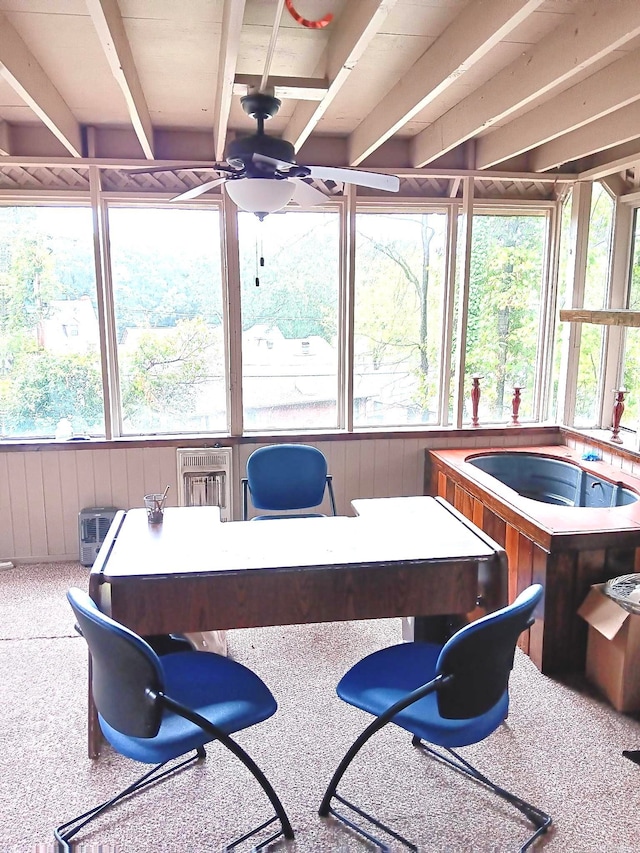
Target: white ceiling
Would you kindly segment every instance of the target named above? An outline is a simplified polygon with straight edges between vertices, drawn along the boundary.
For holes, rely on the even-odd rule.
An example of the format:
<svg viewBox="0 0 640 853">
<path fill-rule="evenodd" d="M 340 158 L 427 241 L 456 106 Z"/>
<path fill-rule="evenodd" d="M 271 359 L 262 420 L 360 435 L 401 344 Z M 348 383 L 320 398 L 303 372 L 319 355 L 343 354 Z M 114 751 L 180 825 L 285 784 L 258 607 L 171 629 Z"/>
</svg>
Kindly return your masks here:
<svg viewBox="0 0 640 853">
<path fill-rule="evenodd" d="M 300 162 L 372 168 L 506 170 L 525 172 L 556 170 L 593 175 L 617 172 L 626 180 L 640 160 L 640 6 L 633 0 L 291 0 L 298 13 L 311 21 L 332 13 L 334 19 L 324 28 L 309 28 L 297 23 L 280 0 L 0 0 L 0 159 L 50 156 L 209 161 L 224 158 L 225 142 L 233 135 L 253 132 L 255 124 L 241 109 L 239 81 L 278 87 L 288 87 L 278 115 L 267 124 L 267 133 L 284 137 L 295 145 Z M 310 81 L 322 91 L 319 100 L 301 100 L 301 89 Z"/>
</svg>

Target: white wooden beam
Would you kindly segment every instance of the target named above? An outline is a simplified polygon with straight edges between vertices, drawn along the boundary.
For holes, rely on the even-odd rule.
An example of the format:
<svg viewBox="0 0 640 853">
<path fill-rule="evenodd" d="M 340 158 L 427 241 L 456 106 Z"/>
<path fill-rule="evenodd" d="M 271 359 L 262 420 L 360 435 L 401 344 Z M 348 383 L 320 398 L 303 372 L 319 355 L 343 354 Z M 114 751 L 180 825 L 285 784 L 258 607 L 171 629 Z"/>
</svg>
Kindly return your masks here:
<svg viewBox="0 0 640 853">
<path fill-rule="evenodd" d="M 221 37 L 218 55 L 218 66 L 214 107 L 214 139 L 216 160 L 222 160 L 224 156 L 237 60 L 245 7 L 245 0 L 224 0 Z"/>
<path fill-rule="evenodd" d="M 0 74 L 21 98 L 73 156 L 79 158 L 82 154 L 82 141 L 80 127 L 71 110 L 15 29 L 4 14 L 0 12 Z"/>
<path fill-rule="evenodd" d="M 0 121 L 0 154 L 4 156 L 11 155 L 11 140 L 10 127 L 8 123 L 4 121 Z"/>
<path fill-rule="evenodd" d="M 268 44 L 264 63 L 264 67 L 258 89 L 261 93 L 265 90 L 270 71 L 271 66 L 275 52 L 276 43 L 278 37 L 281 19 L 284 9 L 285 0 L 275 0 L 276 6 L 270 39 Z"/>
<path fill-rule="evenodd" d="M 380 29 L 397 0 L 359 0 L 359 2 L 347 4 L 340 18 L 340 26 L 334 29 L 320 64 L 326 66 L 326 75 L 330 82 L 328 90 L 322 100 L 316 105 L 301 103 L 297 105 L 283 134 L 284 138 L 293 144 L 296 151 L 300 149 L 335 98 L 364 53 L 371 41 Z"/>
<path fill-rule="evenodd" d="M 102 48 L 114 77 L 123 93 L 131 122 L 144 154 L 149 159 L 153 159 L 153 128 L 146 101 L 137 71 L 117 0 L 85 0 Z"/>
<path fill-rule="evenodd" d="M 80 169 L 95 165 L 102 169 L 141 169 L 165 167 L 167 171 L 178 171 L 185 166 L 185 159 L 168 159 L 156 160 L 152 163 L 140 158 L 112 157 L 85 157 L 77 162 L 63 156 L 37 156 L 24 155 L 0 157 L 0 166 L 12 166 Z M 555 172 L 550 174 L 531 172 L 515 172 L 495 170 L 490 173 L 444 167 L 440 169 L 415 169 L 407 167 L 390 169 L 370 169 L 379 174 L 391 174 L 403 178 L 435 178 L 452 179 L 473 177 L 483 180 L 532 183 L 530 182 L 571 185 L 577 181 L 590 179 L 577 174 Z M 195 170 L 195 163 L 202 162 L 202 171 L 212 171 L 210 159 L 195 158 L 190 161 L 190 168 Z M 640 162 L 640 154 L 635 160 Z"/>
<path fill-rule="evenodd" d="M 540 6 L 543 0 L 473 0 L 454 19 L 446 29 L 349 137 L 349 164 L 357 166 L 469 69 L 481 59 Z"/>
<path fill-rule="evenodd" d="M 416 136 L 412 144 L 412 164 L 417 167 L 423 166 L 475 135 L 478 131 L 487 129 L 564 82 L 640 34 L 640 22 L 637 0 L 617 0 L 616 4 L 602 3 L 598 4 L 590 3 L 570 16 L 549 35 L 524 53 Z"/>
<path fill-rule="evenodd" d="M 326 95 L 329 87 L 328 82 L 325 78 L 307 77 L 288 77 L 271 75 L 268 79 L 268 88 L 273 90 L 275 98 L 286 99 L 321 101 Z M 259 89 L 261 79 L 259 75 L 243 74 L 236 74 L 234 78 L 233 94 L 242 97 L 252 90 Z"/>
<path fill-rule="evenodd" d="M 568 162 L 602 151 L 633 139 L 640 138 L 640 102 L 636 101 L 628 106 L 542 145 L 530 154 L 530 166 L 535 171 L 547 171 Z"/>
<path fill-rule="evenodd" d="M 636 167 L 640 162 L 640 139 L 634 139 L 629 142 L 616 146 L 593 157 L 590 168 L 584 170 L 577 176 L 579 180 L 600 180 L 606 176 L 623 172 L 627 169 Z"/>
<path fill-rule="evenodd" d="M 488 168 L 579 128 L 599 118 L 603 117 L 640 99 L 640 90 L 637 83 L 640 76 L 640 50 L 636 50 L 597 72 L 588 78 L 477 141 L 476 156 L 476 169 Z"/>
</svg>

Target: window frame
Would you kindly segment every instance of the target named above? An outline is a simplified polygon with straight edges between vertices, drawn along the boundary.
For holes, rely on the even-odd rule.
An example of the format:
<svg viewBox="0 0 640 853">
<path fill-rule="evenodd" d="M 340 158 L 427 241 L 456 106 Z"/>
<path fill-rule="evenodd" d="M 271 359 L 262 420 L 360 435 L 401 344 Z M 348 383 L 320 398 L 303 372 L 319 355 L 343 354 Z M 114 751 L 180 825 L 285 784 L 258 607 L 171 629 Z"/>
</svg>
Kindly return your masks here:
<svg viewBox="0 0 640 853">
<path fill-rule="evenodd" d="M 451 358 L 456 272 L 465 259 L 456 258 L 455 248 L 459 227 L 458 219 L 465 209 L 465 198 L 453 197 L 391 199 L 387 197 L 358 196 L 354 185 L 345 185 L 343 196 L 330 198 L 328 204 L 339 212 L 338 381 L 337 428 L 310 432 L 357 432 L 396 431 L 417 432 L 431 429 L 462 428 L 461 418 L 456 416 L 466 391 L 458 380 L 458 373 L 464 366 L 454 365 Z M 442 306 L 440 356 L 440 409 L 437 423 L 382 428 L 377 426 L 353 425 L 353 387 L 355 268 L 355 218 L 357 213 L 406 213 L 413 211 L 447 213 L 447 240 L 445 252 L 445 298 Z M 161 208 L 171 200 L 172 193 L 102 191 L 97 181 L 93 181 L 90 192 L 53 191 L 46 194 L 13 193 L 2 197 L 2 205 L 47 206 L 88 206 L 93 210 L 95 259 L 106 440 L 123 437 L 110 253 L 108 210 L 113 207 L 138 207 Z M 534 210 L 547 216 L 541 297 L 542 309 L 537 356 L 533 407 L 534 423 L 543 422 L 548 415 L 551 390 L 553 352 L 551 346 L 556 327 L 560 220 L 560 200 L 473 199 L 474 175 L 467 175 L 461 180 L 470 186 L 472 212 L 503 214 L 507 211 L 529 214 Z M 242 405 L 242 365 L 237 210 L 225 193 L 218 196 L 195 200 L 176 207 L 213 209 L 219 212 L 224 350 L 224 367 L 227 383 L 227 436 L 244 436 Z M 453 386 L 453 423 L 448 414 L 449 389 Z M 290 210 L 305 210 L 296 206 Z"/>
</svg>

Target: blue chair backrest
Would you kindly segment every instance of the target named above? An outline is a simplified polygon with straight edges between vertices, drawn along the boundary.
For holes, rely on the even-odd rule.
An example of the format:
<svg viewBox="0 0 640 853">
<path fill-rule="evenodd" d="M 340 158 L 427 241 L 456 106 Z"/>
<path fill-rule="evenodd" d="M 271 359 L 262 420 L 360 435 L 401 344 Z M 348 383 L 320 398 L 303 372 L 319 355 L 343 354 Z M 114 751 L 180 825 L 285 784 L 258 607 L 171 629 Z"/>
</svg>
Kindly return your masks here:
<svg viewBox="0 0 640 853">
<path fill-rule="evenodd" d="M 280 444 L 260 448 L 253 452 L 247 462 L 247 478 L 252 502 L 255 508 L 267 510 L 291 510 L 315 507 L 322 503 L 326 486 L 327 462 L 322 452 L 315 447 L 299 444 Z"/>
<path fill-rule="evenodd" d="M 76 617 L 79 628 L 87 643 L 92 657 L 92 690 L 95 703 L 99 713 L 113 728 L 128 736 L 148 738 L 153 737 L 158 733 L 162 715 L 162 706 L 152 695 L 163 690 L 164 684 L 161 664 L 158 657 L 148 644 L 137 635 L 101 612 L 87 593 L 77 588 L 71 588 L 66 595 Z"/>
<path fill-rule="evenodd" d="M 507 690 L 518 637 L 531 623 L 534 611 L 543 594 L 543 587 L 536 583 L 522 592 L 512 604 L 488 615 L 462 628 L 442 648 L 436 667 L 436 674 L 453 675 L 454 679 L 437 693 L 438 708 L 442 717 L 450 719 L 471 719 L 489 711 Z"/>
</svg>

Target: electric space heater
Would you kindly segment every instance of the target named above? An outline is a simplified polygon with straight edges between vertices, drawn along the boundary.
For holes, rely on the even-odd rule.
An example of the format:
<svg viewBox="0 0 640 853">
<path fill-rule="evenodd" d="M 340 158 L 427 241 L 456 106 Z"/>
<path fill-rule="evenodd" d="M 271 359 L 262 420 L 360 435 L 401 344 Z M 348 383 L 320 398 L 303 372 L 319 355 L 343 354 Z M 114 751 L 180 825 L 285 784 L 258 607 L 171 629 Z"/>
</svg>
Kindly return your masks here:
<svg viewBox="0 0 640 853">
<path fill-rule="evenodd" d="M 80 551 L 79 558 L 82 565 L 89 567 L 94 563 L 100 547 L 104 541 L 112 521 L 119 509 L 115 507 L 90 507 L 81 510 L 79 514 L 79 529 Z"/>
</svg>

